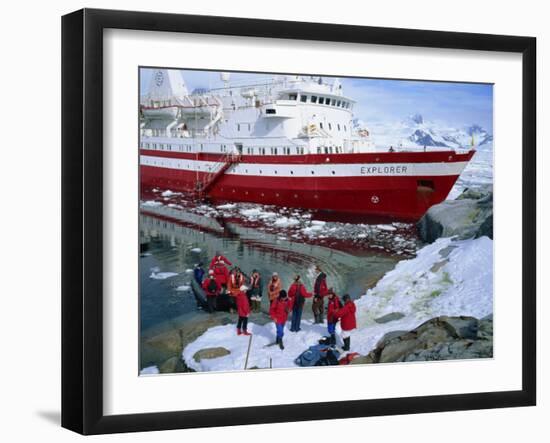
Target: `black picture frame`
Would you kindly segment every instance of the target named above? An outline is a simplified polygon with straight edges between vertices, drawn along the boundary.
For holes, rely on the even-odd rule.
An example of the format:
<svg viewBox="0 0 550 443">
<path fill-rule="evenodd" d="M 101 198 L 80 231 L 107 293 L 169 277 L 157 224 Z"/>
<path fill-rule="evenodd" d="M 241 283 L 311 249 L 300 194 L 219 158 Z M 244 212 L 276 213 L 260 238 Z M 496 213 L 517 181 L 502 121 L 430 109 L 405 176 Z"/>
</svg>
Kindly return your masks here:
<svg viewBox="0 0 550 443">
<path fill-rule="evenodd" d="M 62 426 L 82 434 L 96 434 L 327 419 L 536 405 L 536 38 L 525 37 L 402 29 L 220 17 L 83 9 L 64 16 L 62 20 Z M 103 301 L 102 297 L 103 239 L 103 147 L 103 31 L 109 28 L 293 39 L 435 48 L 445 48 L 518 53 L 522 55 L 523 76 L 522 119 L 523 250 L 522 267 L 522 389 L 515 391 L 478 393 L 266 406 L 105 416 L 103 410 Z"/>
</svg>

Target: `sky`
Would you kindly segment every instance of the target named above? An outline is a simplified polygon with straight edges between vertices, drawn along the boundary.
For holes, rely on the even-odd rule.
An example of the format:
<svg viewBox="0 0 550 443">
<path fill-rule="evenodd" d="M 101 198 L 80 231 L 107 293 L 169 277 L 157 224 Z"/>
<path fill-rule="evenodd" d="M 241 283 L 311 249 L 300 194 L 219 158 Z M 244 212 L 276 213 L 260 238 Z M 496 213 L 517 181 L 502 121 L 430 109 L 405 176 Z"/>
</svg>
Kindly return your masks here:
<svg viewBox="0 0 550 443">
<path fill-rule="evenodd" d="M 354 111 L 355 117 L 370 125 L 401 121 L 414 114 L 421 114 L 425 120 L 437 122 L 453 127 L 460 127 L 478 124 L 491 133 L 493 128 L 493 85 L 484 84 L 460 83 L 360 78 L 338 78 L 342 84 L 344 95 L 356 100 Z M 183 70 L 181 71 L 189 91 L 199 88 L 208 89 L 223 86 L 218 72 Z M 231 80 L 257 80 L 271 76 L 267 74 L 232 73 Z M 152 70 L 142 68 L 140 80 L 140 94 L 147 92 Z M 330 83 L 331 77 L 323 77 Z"/>
</svg>

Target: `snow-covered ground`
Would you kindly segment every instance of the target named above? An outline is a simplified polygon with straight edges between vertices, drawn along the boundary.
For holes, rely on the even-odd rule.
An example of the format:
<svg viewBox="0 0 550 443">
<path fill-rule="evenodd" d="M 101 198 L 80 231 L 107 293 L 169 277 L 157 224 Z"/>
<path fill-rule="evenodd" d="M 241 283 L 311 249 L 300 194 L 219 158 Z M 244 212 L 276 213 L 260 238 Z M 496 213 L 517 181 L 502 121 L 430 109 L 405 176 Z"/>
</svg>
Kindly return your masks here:
<svg viewBox="0 0 550 443">
<path fill-rule="evenodd" d="M 453 242 L 450 238 L 443 238 L 419 250 L 415 258 L 402 261 L 361 298 L 356 301 L 358 329 L 352 334 L 352 351 L 367 354 L 385 333 L 397 330 L 411 330 L 428 319 L 441 315 L 468 315 L 481 318 L 493 312 L 493 241 L 486 237 Z M 182 356 L 188 366 L 198 371 L 216 371 L 243 370 L 249 342 L 249 337 L 236 335 L 235 325 L 212 327 L 196 340 L 185 347 Z M 285 347 L 284 352 L 275 346 L 265 346 L 275 341 L 275 327 L 273 323 L 265 325 L 249 324 L 249 331 L 253 333 L 248 367 L 268 368 L 295 367 L 294 359 L 311 345 L 316 344 L 319 338 L 326 334 L 326 326 L 303 321 L 300 333 L 291 333 L 286 327 L 284 339 Z M 223 347 L 230 351 L 229 355 L 213 359 L 207 359 L 197 362 L 192 358 L 200 349 Z M 402 319 L 382 324 L 375 323 L 375 319 L 392 312 L 399 312 L 405 315 Z"/>
</svg>

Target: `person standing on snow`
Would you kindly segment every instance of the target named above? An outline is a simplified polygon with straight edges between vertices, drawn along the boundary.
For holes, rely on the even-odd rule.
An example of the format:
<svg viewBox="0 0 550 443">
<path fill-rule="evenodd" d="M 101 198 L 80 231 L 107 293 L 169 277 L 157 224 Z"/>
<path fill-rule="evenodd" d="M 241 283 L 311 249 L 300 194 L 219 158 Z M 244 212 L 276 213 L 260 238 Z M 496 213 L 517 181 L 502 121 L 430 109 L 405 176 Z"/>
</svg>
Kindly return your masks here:
<svg viewBox="0 0 550 443">
<path fill-rule="evenodd" d="M 220 287 L 215 278 L 214 273 L 211 269 L 209 272 L 209 277 L 202 282 L 202 287 L 205 293 L 207 301 L 207 308 L 209 313 L 213 313 L 216 309 L 216 300 L 220 292 Z"/>
<path fill-rule="evenodd" d="M 326 274 L 322 272 L 320 268 L 316 268 L 319 272 L 314 284 L 314 296 L 312 306 L 314 317 L 314 323 L 318 324 L 323 323 L 324 309 L 324 297 L 328 295 L 328 289 L 326 281 Z"/>
<path fill-rule="evenodd" d="M 304 303 L 306 298 L 309 298 L 313 295 L 307 291 L 305 287 L 302 283 L 299 275 L 295 275 L 294 282 L 290 287 L 288 291 L 288 295 L 292 302 L 293 309 L 292 310 L 291 326 L 290 331 L 292 332 L 296 332 L 300 331 L 301 320 Z"/>
<path fill-rule="evenodd" d="M 248 299 L 246 292 L 248 288 L 244 284 L 240 289 L 240 290 L 236 297 L 236 301 L 238 317 L 237 330 L 237 335 L 244 335 L 248 336 L 251 335 L 247 330 L 248 318 L 250 311 L 250 307 Z"/>
<path fill-rule="evenodd" d="M 270 303 L 270 307 L 277 298 L 278 298 L 282 288 L 282 284 L 277 272 L 274 272 L 268 286 L 268 294 Z M 286 290 L 285 293 L 286 295 Z"/>
<path fill-rule="evenodd" d="M 273 302 L 270 307 L 269 315 L 275 323 L 276 327 L 276 344 L 278 344 L 281 350 L 284 350 L 283 340 L 284 332 L 284 328 L 288 318 L 289 313 L 292 311 L 292 301 L 288 298 L 285 290 L 281 290 L 277 298 Z"/>
<path fill-rule="evenodd" d="M 262 282 L 260 273 L 255 269 L 254 269 L 250 278 L 249 285 L 250 289 L 249 294 L 253 312 L 259 312 L 261 307 L 262 287 Z"/>
<path fill-rule="evenodd" d="M 349 294 L 343 295 L 344 306 L 338 310 L 334 314 L 334 318 L 341 319 L 342 338 L 343 338 L 344 344 L 343 351 L 349 351 L 350 349 L 351 331 L 356 328 L 356 307 L 354 303 L 350 298 Z"/>
<path fill-rule="evenodd" d="M 330 345 L 335 346 L 336 342 L 335 328 L 338 320 L 335 318 L 335 314 L 342 306 L 342 305 L 338 297 L 331 288 L 328 293 L 327 319 L 327 329 L 330 336 Z"/>
</svg>

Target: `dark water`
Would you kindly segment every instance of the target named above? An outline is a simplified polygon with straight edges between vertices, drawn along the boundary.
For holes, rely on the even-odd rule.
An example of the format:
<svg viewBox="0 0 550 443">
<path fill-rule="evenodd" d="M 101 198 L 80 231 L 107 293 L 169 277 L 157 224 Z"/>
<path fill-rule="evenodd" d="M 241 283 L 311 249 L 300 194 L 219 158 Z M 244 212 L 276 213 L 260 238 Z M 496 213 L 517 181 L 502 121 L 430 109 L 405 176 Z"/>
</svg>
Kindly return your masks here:
<svg viewBox="0 0 550 443">
<path fill-rule="evenodd" d="M 318 266 L 327 274 L 327 283 L 340 295 L 348 293 L 355 298 L 361 296 L 401 259 L 414 255 L 418 241 L 414 226 L 402 224 L 384 225 L 353 224 L 334 221 L 327 223 L 317 222 L 306 212 L 253 205 L 202 206 L 190 205 L 179 196 L 159 197 L 154 205 L 149 201 L 143 205 L 140 217 L 140 239 L 146 251 L 140 257 L 140 316 L 142 333 L 177 318 L 191 318 L 208 315 L 198 308 L 189 286 L 193 277 L 192 270 L 197 262 L 203 262 L 206 270 L 215 253 L 219 251 L 248 274 L 255 268 L 263 275 L 264 288 L 263 307 L 267 309 L 266 285 L 271 274 L 276 271 L 282 280 L 284 288 L 288 288 L 295 274 L 300 274 L 307 288 L 311 291 Z M 164 279 L 151 278 L 168 272 L 176 274 Z M 312 317 L 311 310 L 305 307 L 304 318 Z"/>
</svg>

